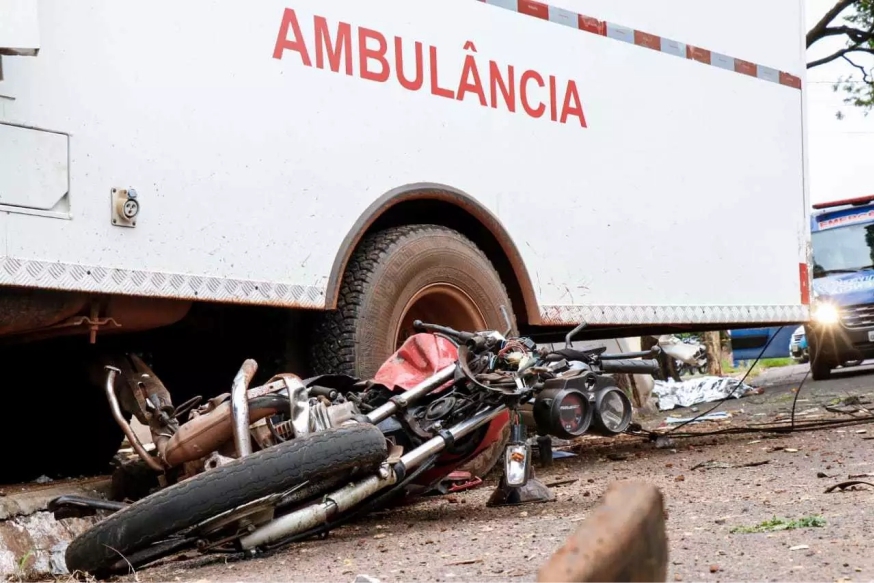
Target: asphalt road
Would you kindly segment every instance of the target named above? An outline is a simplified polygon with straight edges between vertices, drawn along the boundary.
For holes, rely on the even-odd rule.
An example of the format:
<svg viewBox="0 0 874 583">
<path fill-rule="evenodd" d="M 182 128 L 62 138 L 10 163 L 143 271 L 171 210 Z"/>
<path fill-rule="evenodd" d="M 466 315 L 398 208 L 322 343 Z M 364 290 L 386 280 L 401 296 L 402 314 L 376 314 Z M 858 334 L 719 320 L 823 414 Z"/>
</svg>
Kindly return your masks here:
<svg viewBox="0 0 874 583">
<path fill-rule="evenodd" d="M 874 496 L 872 489 L 825 494 L 825 488 L 855 474 L 874 473 L 870 436 L 874 438 L 874 424 L 781 436 L 754 434 L 676 440 L 660 445 L 627 436 L 618 440 L 583 439 L 572 451 L 576 456 L 555 461 L 554 467 L 537 471 L 544 483 L 572 481 L 554 488 L 557 498 L 554 502 L 523 507 L 488 508 L 484 505 L 494 484 L 494 475 L 481 488 L 446 496 L 425 498 L 411 505 L 379 513 L 333 532 L 327 539 L 294 544 L 270 556 L 248 560 L 190 555 L 173 559 L 125 578 L 131 581 L 226 581 L 267 580 L 352 581 L 362 573 L 384 581 L 536 580 L 537 569 L 590 512 L 607 486 L 615 480 L 638 479 L 654 482 L 665 495 L 670 553 L 669 581 L 696 580 L 771 580 L 775 581 L 862 580 L 874 579 L 874 554 L 869 552 L 874 523 L 868 515 Z M 806 380 L 796 401 L 796 392 L 808 368 L 803 365 L 765 372 L 752 383 L 765 388 L 765 393 L 729 401 L 723 408 L 733 413 L 728 421 L 694 425 L 700 432 L 785 419 L 794 404 L 798 422 L 847 417 L 823 409 L 851 396 L 874 400 L 874 366 L 837 370 L 833 379 L 824 383 Z M 768 526 L 760 533 L 746 532 L 776 518 L 792 525 L 796 521 L 814 525 L 783 529 Z M 646 421 L 647 427 L 658 427 L 667 413 Z M 667 414 L 689 417 L 693 411 L 673 410 Z"/>
</svg>

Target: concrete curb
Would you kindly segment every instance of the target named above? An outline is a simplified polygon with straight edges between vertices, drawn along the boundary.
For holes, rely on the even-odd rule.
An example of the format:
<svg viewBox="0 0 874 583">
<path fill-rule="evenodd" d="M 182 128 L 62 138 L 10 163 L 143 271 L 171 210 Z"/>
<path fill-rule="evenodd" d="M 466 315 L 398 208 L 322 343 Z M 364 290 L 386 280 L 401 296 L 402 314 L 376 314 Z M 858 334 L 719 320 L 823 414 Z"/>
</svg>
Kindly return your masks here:
<svg viewBox="0 0 874 583">
<path fill-rule="evenodd" d="M 547 561 L 540 569 L 537 581 L 544 583 L 557 583 L 665 581 L 667 576 L 668 549 L 663 496 L 658 488 L 648 483 L 627 481 L 611 484 L 599 505 L 583 523 Z"/>
<path fill-rule="evenodd" d="M 0 580 L 23 578 L 50 579 L 54 576 L 67 574 L 64 552 L 70 540 L 83 533 L 100 520 L 99 516 L 58 520 L 46 509 L 49 501 L 61 495 L 76 495 L 88 497 L 106 497 L 111 485 L 110 479 L 104 477 L 54 482 L 46 485 L 30 484 L 4 487 L 3 494 L 0 498 Z"/>
</svg>

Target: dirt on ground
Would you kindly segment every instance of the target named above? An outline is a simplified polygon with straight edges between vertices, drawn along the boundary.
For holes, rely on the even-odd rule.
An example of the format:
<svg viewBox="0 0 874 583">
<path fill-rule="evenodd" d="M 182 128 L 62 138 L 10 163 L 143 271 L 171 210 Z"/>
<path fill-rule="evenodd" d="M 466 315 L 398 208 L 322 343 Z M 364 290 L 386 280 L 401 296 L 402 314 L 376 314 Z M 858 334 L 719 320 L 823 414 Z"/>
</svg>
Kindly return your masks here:
<svg viewBox="0 0 874 583">
<path fill-rule="evenodd" d="M 555 460 L 553 467 L 537 469 L 540 480 L 553 485 L 556 501 L 517 507 L 487 508 L 486 503 L 496 480 L 492 477 L 479 489 L 422 499 L 410 505 L 375 514 L 331 533 L 327 538 L 295 544 L 266 556 L 245 560 L 230 556 L 183 555 L 120 579 L 132 581 L 352 581 L 361 574 L 385 581 L 535 580 L 539 568 L 591 511 L 610 483 L 628 478 L 656 483 L 665 497 L 670 555 L 668 580 L 740 580 L 803 581 L 870 580 L 874 575 L 874 559 L 869 542 L 874 526 L 871 515 L 874 487 L 824 493 L 827 488 L 852 476 L 874 473 L 874 424 L 786 435 L 750 434 L 652 441 L 626 436 L 615 440 L 583 439 L 570 451 L 576 455 Z M 729 420 L 686 426 L 700 432 L 782 420 L 790 414 L 794 402 L 797 423 L 849 418 L 824 409 L 861 398 L 863 405 L 874 393 L 874 378 L 862 371 L 828 383 L 808 383 L 796 400 L 795 390 L 806 369 L 795 369 L 760 378 L 757 383 L 767 387 L 764 394 L 729 401 L 722 409 L 732 412 Z M 702 404 L 693 410 L 675 410 L 645 422 L 649 428 L 662 427 L 665 416 L 691 416 L 710 408 Z"/>
</svg>

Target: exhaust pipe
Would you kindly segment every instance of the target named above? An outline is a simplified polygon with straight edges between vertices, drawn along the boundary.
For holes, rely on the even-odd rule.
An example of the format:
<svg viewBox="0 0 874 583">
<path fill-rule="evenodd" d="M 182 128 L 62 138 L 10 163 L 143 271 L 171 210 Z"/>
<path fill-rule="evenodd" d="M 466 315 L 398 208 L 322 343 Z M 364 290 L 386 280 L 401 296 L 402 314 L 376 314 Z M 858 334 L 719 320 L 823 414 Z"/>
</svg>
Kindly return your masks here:
<svg viewBox="0 0 874 583">
<path fill-rule="evenodd" d="M 115 380 L 117 376 L 121 371 L 117 368 L 112 366 L 106 366 L 107 375 L 105 386 L 105 392 L 113 417 L 122 430 L 133 448 L 136 452 L 153 470 L 163 473 L 165 470 L 164 466 L 155 458 L 147 452 L 137 436 L 125 419 L 124 420 L 115 391 Z"/>
<path fill-rule="evenodd" d="M 231 411 L 233 434 L 238 457 L 242 457 L 252 454 L 251 436 L 249 430 L 249 417 L 247 393 L 250 384 L 258 367 L 257 362 L 248 358 L 243 364 L 233 381 L 231 395 Z"/>
</svg>

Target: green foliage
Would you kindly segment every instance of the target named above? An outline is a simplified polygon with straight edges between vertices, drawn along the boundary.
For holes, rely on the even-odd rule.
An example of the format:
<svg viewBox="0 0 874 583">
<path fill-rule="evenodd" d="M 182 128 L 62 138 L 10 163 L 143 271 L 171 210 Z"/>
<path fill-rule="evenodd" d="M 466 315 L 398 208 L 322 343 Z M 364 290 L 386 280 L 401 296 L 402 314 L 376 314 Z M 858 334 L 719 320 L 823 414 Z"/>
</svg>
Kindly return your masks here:
<svg viewBox="0 0 874 583">
<path fill-rule="evenodd" d="M 807 63 L 809 69 L 829 63 L 839 59 L 853 66 L 858 72 L 847 76 L 841 76 L 833 87 L 834 91 L 845 93 L 844 102 L 848 105 L 862 109 L 866 116 L 874 106 L 874 0 L 839 0 L 807 34 L 807 48 L 826 38 L 843 38 L 845 42 L 843 47 L 824 57 Z M 842 114 L 838 112 L 838 119 L 843 118 Z"/>
<path fill-rule="evenodd" d="M 753 526 L 739 526 L 731 529 L 731 534 L 744 534 L 772 532 L 786 530 L 792 530 L 800 528 L 804 528 L 825 527 L 826 521 L 820 516 L 815 515 L 793 520 L 785 520 L 774 517 L 770 519 Z"/>
</svg>

